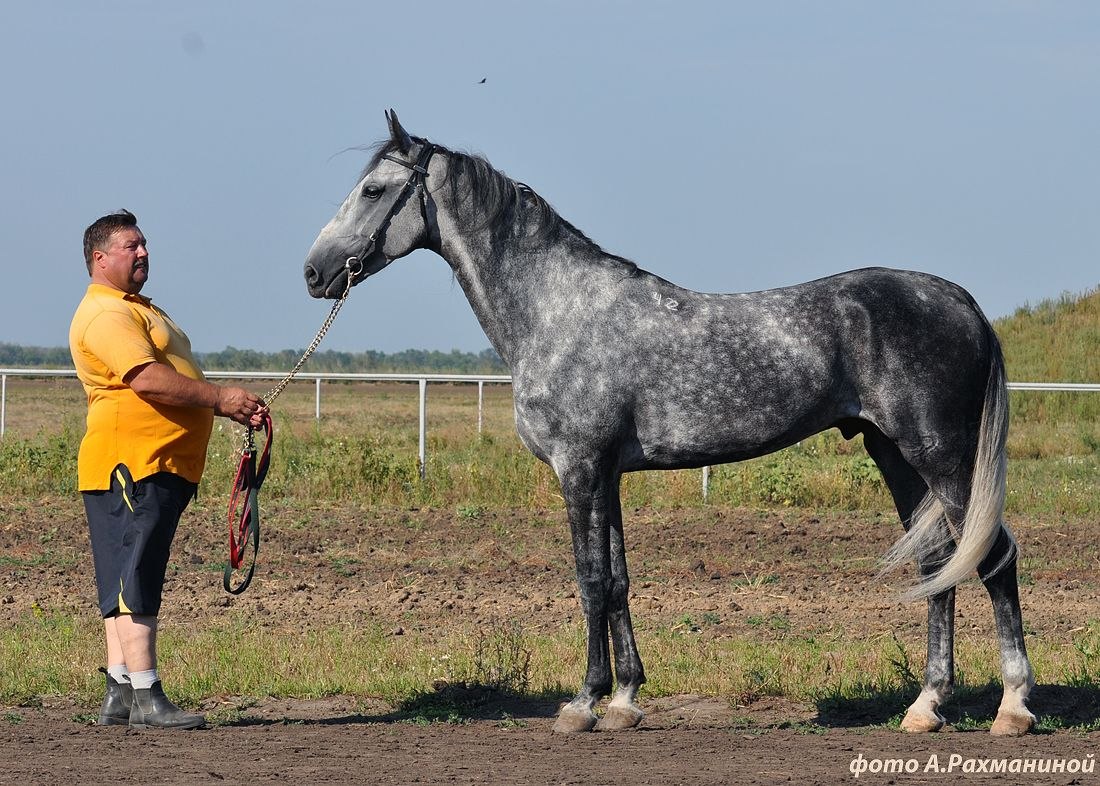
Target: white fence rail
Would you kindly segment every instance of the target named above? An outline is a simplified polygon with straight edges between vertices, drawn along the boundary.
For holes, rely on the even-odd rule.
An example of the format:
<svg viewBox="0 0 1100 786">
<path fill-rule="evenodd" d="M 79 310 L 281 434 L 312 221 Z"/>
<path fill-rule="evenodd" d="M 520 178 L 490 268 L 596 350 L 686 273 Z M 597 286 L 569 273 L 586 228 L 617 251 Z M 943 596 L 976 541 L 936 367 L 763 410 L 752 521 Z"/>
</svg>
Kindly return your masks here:
<svg viewBox="0 0 1100 786">
<path fill-rule="evenodd" d="M 319 420 L 321 416 L 321 382 L 328 381 L 406 382 L 418 382 L 419 394 L 419 426 L 418 459 L 420 476 L 424 477 L 426 464 L 427 386 L 428 382 L 443 383 L 461 383 L 476 384 L 478 388 L 478 434 L 482 431 L 483 420 L 484 384 L 510 384 L 512 377 L 505 375 L 464 375 L 460 374 L 330 373 L 302 372 L 296 376 L 297 381 L 313 380 L 315 384 L 315 417 Z M 0 438 L 4 437 L 6 429 L 6 412 L 7 380 L 8 376 L 38 378 L 62 377 L 77 378 L 76 370 L 0 368 Z M 285 374 L 273 372 L 212 371 L 203 373 L 210 379 L 256 380 L 279 381 Z"/>
<path fill-rule="evenodd" d="M 299 380 L 315 380 L 315 417 L 319 420 L 321 416 L 321 383 L 325 381 L 417 382 L 419 390 L 419 429 L 418 458 L 420 474 L 424 476 L 426 463 L 427 387 L 429 382 L 478 384 L 478 432 L 481 432 L 483 420 L 483 392 L 485 384 L 511 384 L 511 377 L 506 375 L 412 374 L 329 373 L 319 372 L 302 372 L 295 378 Z M 0 438 L 4 437 L 6 426 L 6 406 L 7 380 L 8 376 L 37 378 L 60 377 L 76 378 L 76 370 L 0 368 Z M 1009 382 L 1008 390 L 1033 391 L 1100 392 L 1100 384 L 1086 383 L 1065 383 Z M 279 381 L 284 375 L 276 372 L 213 371 L 204 373 L 210 379 L 264 380 Z M 705 500 L 709 487 L 709 466 L 702 469 L 703 496 Z"/>
</svg>

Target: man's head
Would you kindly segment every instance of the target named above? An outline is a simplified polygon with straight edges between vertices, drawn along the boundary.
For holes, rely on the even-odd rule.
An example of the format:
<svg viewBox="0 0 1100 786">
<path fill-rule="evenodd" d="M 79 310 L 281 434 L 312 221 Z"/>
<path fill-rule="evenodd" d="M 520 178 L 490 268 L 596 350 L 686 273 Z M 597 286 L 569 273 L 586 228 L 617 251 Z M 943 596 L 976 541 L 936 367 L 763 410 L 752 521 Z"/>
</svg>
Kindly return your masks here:
<svg viewBox="0 0 1100 786">
<path fill-rule="evenodd" d="M 84 252 L 87 268 L 93 282 L 105 285 L 132 294 L 138 293 L 148 279 L 148 254 L 145 238 L 138 227 L 136 216 L 127 210 L 121 211 L 101 217 L 91 224 L 84 233 Z"/>
</svg>

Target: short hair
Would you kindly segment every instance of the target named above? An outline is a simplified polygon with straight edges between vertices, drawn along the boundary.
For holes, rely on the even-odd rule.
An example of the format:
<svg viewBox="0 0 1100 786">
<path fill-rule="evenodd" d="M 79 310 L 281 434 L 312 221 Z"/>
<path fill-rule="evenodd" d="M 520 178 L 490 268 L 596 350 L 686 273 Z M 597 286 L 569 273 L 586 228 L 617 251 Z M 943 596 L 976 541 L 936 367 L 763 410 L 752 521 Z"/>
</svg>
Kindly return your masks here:
<svg viewBox="0 0 1100 786">
<path fill-rule="evenodd" d="M 137 226 L 137 219 L 135 215 L 126 209 L 120 209 L 119 211 L 100 217 L 84 230 L 83 247 L 86 264 L 90 276 L 92 271 L 93 251 L 98 250 L 105 250 L 113 234 L 121 228 Z"/>
</svg>

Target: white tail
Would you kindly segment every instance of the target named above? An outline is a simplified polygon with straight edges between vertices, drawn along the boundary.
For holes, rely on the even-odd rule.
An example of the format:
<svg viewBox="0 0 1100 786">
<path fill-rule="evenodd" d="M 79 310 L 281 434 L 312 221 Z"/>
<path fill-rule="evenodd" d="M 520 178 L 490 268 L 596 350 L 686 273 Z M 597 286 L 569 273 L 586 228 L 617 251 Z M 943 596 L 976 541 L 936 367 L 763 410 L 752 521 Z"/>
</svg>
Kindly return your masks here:
<svg viewBox="0 0 1100 786">
<path fill-rule="evenodd" d="M 1002 528 L 1013 539 L 1002 521 L 1006 483 L 1006 442 L 1008 426 L 1008 402 L 1004 365 L 999 343 L 990 327 L 993 357 L 986 390 L 975 458 L 969 499 L 959 534 L 953 534 L 945 519 L 943 506 L 930 489 L 913 513 L 909 530 L 897 541 L 884 558 L 882 572 L 893 570 L 902 564 L 938 553 L 952 540 L 957 541 L 955 550 L 947 561 L 934 573 L 922 579 L 904 594 L 910 600 L 929 597 L 947 590 L 970 577 L 992 548 Z M 1012 544 L 1000 562 L 987 575 L 994 575 L 1016 555 L 1016 544 L 1012 539 Z"/>
</svg>

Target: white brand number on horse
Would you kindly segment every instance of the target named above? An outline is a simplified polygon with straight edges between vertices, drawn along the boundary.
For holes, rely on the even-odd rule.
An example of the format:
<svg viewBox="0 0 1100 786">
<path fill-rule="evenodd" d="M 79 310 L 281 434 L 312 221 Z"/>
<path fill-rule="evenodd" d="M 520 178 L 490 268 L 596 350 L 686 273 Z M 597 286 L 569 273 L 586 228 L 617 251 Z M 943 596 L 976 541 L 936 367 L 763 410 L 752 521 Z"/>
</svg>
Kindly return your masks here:
<svg viewBox="0 0 1100 786">
<path fill-rule="evenodd" d="M 651 294 L 653 299 L 658 306 L 662 306 L 668 310 L 673 311 L 677 311 L 679 305 L 678 301 L 670 298 L 664 297 L 659 293 L 655 292 Z"/>
</svg>

